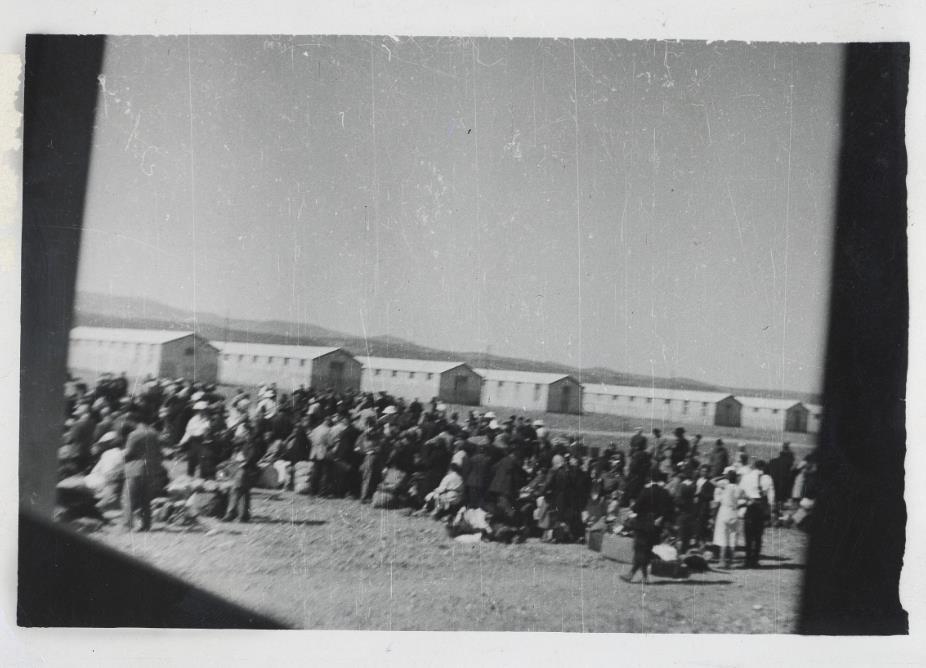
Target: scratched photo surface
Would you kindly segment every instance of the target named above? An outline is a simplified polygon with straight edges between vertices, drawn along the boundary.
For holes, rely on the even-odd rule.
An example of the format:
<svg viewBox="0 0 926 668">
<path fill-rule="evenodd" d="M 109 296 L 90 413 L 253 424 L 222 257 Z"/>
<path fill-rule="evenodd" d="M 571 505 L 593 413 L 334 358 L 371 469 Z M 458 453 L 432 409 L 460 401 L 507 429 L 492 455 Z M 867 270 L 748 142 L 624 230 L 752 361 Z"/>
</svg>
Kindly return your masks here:
<svg viewBox="0 0 926 668">
<path fill-rule="evenodd" d="M 832 44 L 359 36 L 107 37 L 97 96 L 58 465 L 58 518 L 95 540 L 242 607 L 293 628 L 617 632 L 793 633 L 807 542 L 802 526 L 813 510 L 815 437 L 819 426 L 838 151 L 843 46 Z"/>
</svg>

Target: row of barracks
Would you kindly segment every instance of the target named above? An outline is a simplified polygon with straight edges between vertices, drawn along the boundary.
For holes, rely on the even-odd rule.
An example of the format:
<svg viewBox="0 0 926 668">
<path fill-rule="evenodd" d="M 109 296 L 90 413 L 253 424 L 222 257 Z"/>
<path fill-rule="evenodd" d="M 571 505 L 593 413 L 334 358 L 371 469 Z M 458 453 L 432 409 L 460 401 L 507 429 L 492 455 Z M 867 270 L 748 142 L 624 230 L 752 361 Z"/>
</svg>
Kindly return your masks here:
<svg viewBox="0 0 926 668">
<path fill-rule="evenodd" d="M 70 336 L 69 371 L 87 380 L 105 372 L 123 373 L 135 381 L 149 376 L 187 378 L 198 382 L 250 387 L 273 382 L 283 391 L 291 391 L 301 385 L 318 389 L 381 391 L 410 400 L 429 401 L 432 397 L 450 404 L 507 408 L 527 413 L 612 414 L 660 424 L 697 424 L 801 433 L 819 431 L 822 407 L 795 400 L 757 398 L 714 392 L 586 383 L 582 384 L 570 374 L 475 368 L 464 362 L 354 356 L 344 348 L 210 341 L 191 331 L 75 327 Z"/>
</svg>

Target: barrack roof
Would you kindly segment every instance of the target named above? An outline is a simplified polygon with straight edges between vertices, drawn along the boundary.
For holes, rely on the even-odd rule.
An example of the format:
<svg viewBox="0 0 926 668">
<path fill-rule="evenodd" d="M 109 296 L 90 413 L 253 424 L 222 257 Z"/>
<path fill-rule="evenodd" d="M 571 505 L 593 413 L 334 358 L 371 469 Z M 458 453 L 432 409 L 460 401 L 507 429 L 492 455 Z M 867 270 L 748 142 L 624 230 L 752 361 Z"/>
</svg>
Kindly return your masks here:
<svg viewBox="0 0 926 668">
<path fill-rule="evenodd" d="M 215 347 L 223 354 L 237 354 L 300 359 L 316 359 L 342 349 L 338 347 L 310 346 L 271 344 L 240 342 L 214 342 Z"/>
<path fill-rule="evenodd" d="M 366 368 L 396 370 L 413 372 L 442 373 L 463 366 L 471 369 L 467 363 L 460 361 L 443 361 L 397 358 L 360 356 L 358 358 Z"/>
<path fill-rule="evenodd" d="M 550 384 L 567 378 L 579 383 L 573 376 L 569 374 L 542 372 L 533 372 L 513 370 L 476 368 L 475 371 L 487 380 L 518 382 L 540 384 Z"/>
<path fill-rule="evenodd" d="M 663 399 L 702 402 L 715 403 L 732 396 L 731 393 L 697 390 L 672 389 L 641 386 L 626 386 L 597 383 L 592 384 L 585 384 L 585 393 L 641 397 L 649 397 L 655 399 Z"/>
<path fill-rule="evenodd" d="M 744 407 L 755 408 L 763 408 L 785 410 L 789 409 L 797 405 L 804 405 L 801 401 L 794 399 L 778 399 L 742 396 L 737 395 L 737 399 Z"/>
<path fill-rule="evenodd" d="M 140 329 L 79 326 L 72 329 L 70 335 L 70 339 L 156 344 L 161 344 L 194 335 L 192 331 L 182 330 Z"/>
</svg>

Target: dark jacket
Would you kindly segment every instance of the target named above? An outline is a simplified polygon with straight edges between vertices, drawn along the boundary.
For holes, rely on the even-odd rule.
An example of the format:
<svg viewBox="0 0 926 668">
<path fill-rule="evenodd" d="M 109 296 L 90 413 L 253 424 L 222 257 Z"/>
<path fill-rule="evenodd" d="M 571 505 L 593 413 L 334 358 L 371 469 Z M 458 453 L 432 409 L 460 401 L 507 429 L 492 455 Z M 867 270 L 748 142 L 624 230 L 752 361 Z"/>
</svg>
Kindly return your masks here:
<svg viewBox="0 0 926 668">
<path fill-rule="evenodd" d="M 465 479 L 466 486 L 485 490 L 491 482 L 491 459 L 489 455 L 484 452 L 478 452 L 470 458 L 470 466 L 468 474 Z"/>
<path fill-rule="evenodd" d="M 140 424 L 129 434 L 124 451 L 124 467 L 125 477 L 137 477 L 141 476 L 152 477 L 161 475 L 161 455 L 159 439 L 157 431 L 145 424 Z"/>
<path fill-rule="evenodd" d="M 690 514 L 694 511 L 696 503 L 696 484 L 692 481 L 682 481 L 678 487 L 675 496 L 675 504 L 678 514 Z"/>
<path fill-rule="evenodd" d="M 516 499 L 523 484 L 523 470 L 517 459 L 513 455 L 508 454 L 499 461 L 495 467 L 492 481 L 489 487 L 489 492 L 500 496 L 504 496 L 510 499 Z"/>
<path fill-rule="evenodd" d="M 712 477 L 718 477 L 722 475 L 724 470 L 729 464 L 729 456 L 727 450 L 722 446 L 712 450 L 709 459 Z"/>
<path fill-rule="evenodd" d="M 675 513 L 674 502 L 669 493 L 661 486 L 657 484 L 651 484 L 644 487 L 640 493 L 633 508 L 637 516 L 637 525 L 642 529 L 651 528 L 660 518 L 666 521 L 673 521 Z"/>
</svg>

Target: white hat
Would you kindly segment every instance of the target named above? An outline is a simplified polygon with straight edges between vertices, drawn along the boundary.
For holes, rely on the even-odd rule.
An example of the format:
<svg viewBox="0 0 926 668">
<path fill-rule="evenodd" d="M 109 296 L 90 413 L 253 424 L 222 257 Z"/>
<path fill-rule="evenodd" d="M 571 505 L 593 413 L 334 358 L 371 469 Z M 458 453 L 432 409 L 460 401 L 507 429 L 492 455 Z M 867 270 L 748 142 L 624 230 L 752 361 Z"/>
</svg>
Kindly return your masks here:
<svg viewBox="0 0 926 668">
<path fill-rule="evenodd" d="M 114 441 L 119 437 L 116 431 L 108 431 L 100 438 L 98 442 L 102 444 L 103 443 L 108 443 Z"/>
<path fill-rule="evenodd" d="M 386 415 L 391 415 L 396 414 L 397 410 L 394 405 L 389 405 L 383 410 L 383 414 Z"/>
<path fill-rule="evenodd" d="M 438 403 L 436 407 L 438 411 L 444 411 L 447 409 L 447 405 L 444 403 Z"/>
<path fill-rule="evenodd" d="M 488 419 L 494 419 L 498 416 L 492 411 L 490 411 L 486 413 L 482 416 Z"/>
<path fill-rule="evenodd" d="M 536 419 L 535 421 L 534 419 L 533 426 L 536 427 L 540 427 L 544 426 L 544 422 L 540 419 Z"/>
<path fill-rule="evenodd" d="M 204 401 L 197 401 L 193 406 L 193 410 L 196 411 L 200 411 L 207 410 L 208 408 L 208 404 Z"/>
<path fill-rule="evenodd" d="M 200 401 L 203 397 L 204 396 L 203 392 L 199 391 L 197 391 L 191 396 L 191 400 L 194 402 Z"/>
</svg>

